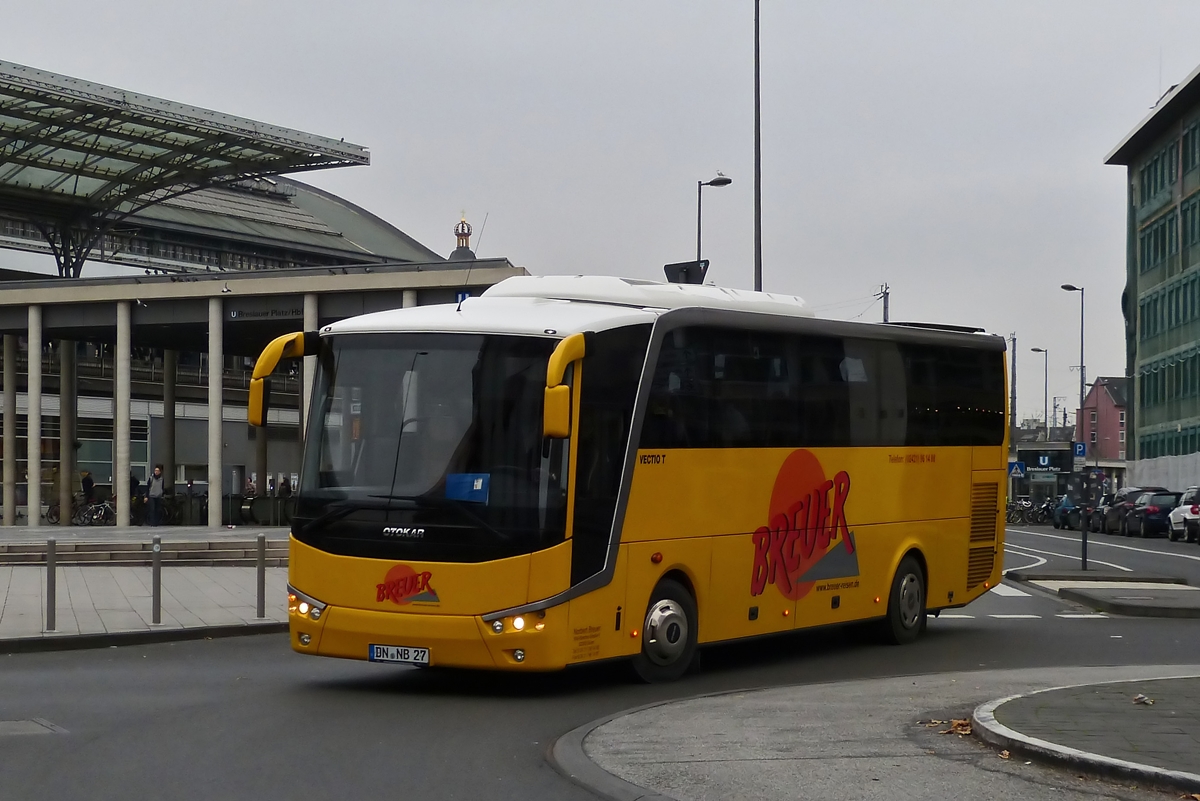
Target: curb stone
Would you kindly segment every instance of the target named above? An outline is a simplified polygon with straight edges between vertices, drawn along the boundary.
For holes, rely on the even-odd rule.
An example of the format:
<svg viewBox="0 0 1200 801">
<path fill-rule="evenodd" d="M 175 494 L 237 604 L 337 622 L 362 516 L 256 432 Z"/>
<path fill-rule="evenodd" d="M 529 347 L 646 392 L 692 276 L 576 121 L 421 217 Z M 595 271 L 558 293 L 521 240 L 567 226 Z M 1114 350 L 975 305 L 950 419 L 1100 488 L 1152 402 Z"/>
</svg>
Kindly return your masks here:
<svg viewBox="0 0 1200 801">
<path fill-rule="evenodd" d="M 1074 768 L 1080 768 L 1108 777 L 1131 779 L 1155 786 L 1194 793 L 1200 790 L 1200 775 L 1142 764 L 1077 749 L 1026 735 L 1002 724 L 995 718 L 995 711 L 1006 703 L 1034 695 L 1071 688 L 1126 683 L 1127 679 L 1048 688 L 1034 692 L 1009 696 L 980 705 L 972 712 L 972 734 L 990 745 Z M 1140 680 L 1144 682 L 1176 678 L 1189 678 L 1176 676 Z"/>
<path fill-rule="evenodd" d="M 203 627 L 166 629 L 93 634 L 27 637 L 0 640 L 0 654 L 8 654 L 90 649 L 206 639 L 284 633 L 288 631 L 288 622 L 266 622 L 268 623 L 237 624 Z"/>
<path fill-rule="evenodd" d="M 669 704 L 681 699 L 671 699 L 625 710 L 602 717 L 571 730 L 551 743 L 546 753 L 547 760 L 556 771 L 566 779 L 608 801 L 675 801 L 669 797 L 627 781 L 605 770 L 587 756 L 583 748 L 583 742 L 592 731 L 614 720 L 639 711 Z"/>
</svg>

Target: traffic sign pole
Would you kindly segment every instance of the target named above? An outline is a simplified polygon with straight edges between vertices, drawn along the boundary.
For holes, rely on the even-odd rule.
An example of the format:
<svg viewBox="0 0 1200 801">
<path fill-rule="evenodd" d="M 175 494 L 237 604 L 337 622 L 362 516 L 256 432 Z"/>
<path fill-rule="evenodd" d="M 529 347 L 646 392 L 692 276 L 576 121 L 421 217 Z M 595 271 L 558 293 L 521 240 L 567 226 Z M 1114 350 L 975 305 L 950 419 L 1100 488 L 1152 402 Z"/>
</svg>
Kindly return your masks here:
<svg viewBox="0 0 1200 801">
<path fill-rule="evenodd" d="M 1087 555 L 1088 537 L 1088 525 L 1084 518 L 1084 510 L 1088 507 L 1084 507 L 1081 502 L 1080 507 L 1081 553 L 1081 570 L 1088 571 Z M 1086 442 L 1074 442 L 1072 447 L 1076 473 L 1082 471 L 1085 465 L 1086 455 Z M 1081 496 L 1079 501 L 1085 500 Z"/>
</svg>

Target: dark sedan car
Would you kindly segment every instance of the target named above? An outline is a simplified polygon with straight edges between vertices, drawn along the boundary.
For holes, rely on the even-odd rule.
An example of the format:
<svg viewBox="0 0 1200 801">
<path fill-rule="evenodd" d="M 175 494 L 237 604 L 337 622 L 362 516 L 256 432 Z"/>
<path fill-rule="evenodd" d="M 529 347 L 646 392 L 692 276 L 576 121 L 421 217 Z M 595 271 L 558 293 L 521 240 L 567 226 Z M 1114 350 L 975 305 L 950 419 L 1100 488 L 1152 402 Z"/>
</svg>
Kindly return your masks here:
<svg viewBox="0 0 1200 801">
<path fill-rule="evenodd" d="M 1169 529 L 1169 514 L 1179 503 L 1182 493 L 1162 491 L 1144 492 L 1138 499 L 1132 510 L 1127 514 L 1124 529 L 1126 536 L 1136 535 L 1143 538 L 1160 533 L 1166 533 Z"/>
<path fill-rule="evenodd" d="M 1106 510 L 1101 529 L 1107 534 L 1114 534 L 1129 535 L 1125 529 L 1126 516 L 1131 511 L 1139 497 L 1146 492 L 1161 491 L 1167 491 L 1161 487 L 1125 487 L 1116 492 L 1113 500 Z"/>
<path fill-rule="evenodd" d="M 1087 518 L 1087 529 L 1091 532 L 1099 532 L 1104 530 L 1104 522 L 1108 507 L 1113 503 L 1115 497 L 1115 493 L 1106 493 L 1102 497 L 1099 503 L 1095 508 L 1091 510 Z"/>
</svg>

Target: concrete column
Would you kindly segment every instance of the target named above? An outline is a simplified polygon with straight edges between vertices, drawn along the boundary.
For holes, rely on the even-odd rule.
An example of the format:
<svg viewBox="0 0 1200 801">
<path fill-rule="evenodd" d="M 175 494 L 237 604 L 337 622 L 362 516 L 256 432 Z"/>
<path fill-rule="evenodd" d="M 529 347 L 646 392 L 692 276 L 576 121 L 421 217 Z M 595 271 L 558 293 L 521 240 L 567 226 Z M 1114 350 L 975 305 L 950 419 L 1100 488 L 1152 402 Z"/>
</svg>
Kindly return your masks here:
<svg viewBox="0 0 1200 801">
<path fill-rule="evenodd" d="M 131 301 L 117 301 L 117 330 L 115 356 L 114 406 L 114 467 L 113 488 L 115 499 L 117 526 L 128 526 L 130 519 L 130 461 L 131 373 Z"/>
<path fill-rule="evenodd" d="M 256 430 L 255 434 L 256 462 L 255 466 L 256 474 L 256 483 L 255 488 L 257 496 L 265 496 L 267 492 L 268 446 L 269 439 L 268 426 L 264 425 Z"/>
<path fill-rule="evenodd" d="M 18 349 L 17 335 L 6 333 L 3 337 L 3 489 L 3 526 L 14 526 L 16 521 L 16 491 L 17 475 L 16 432 L 16 368 Z"/>
<path fill-rule="evenodd" d="M 209 298 L 208 319 L 208 350 L 209 370 L 208 383 L 208 527 L 220 529 L 222 520 L 223 448 L 223 306 L 221 297 Z"/>
<path fill-rule="evenodd" d="M 409 289 L 410 290 L 403 290 L 402 297 L 402 308 L 408 308 L 417 306 L 417 291 Z"/>
<path fill-rule="evenodd" d="M 176 470 L 176 389 L 178 358 L 178 350 L 164 350 L 164 371 L 163 395 L 164 401 L 163 432 L 164 443 L 160 451 L 163 465 L 164 489 L 169 492 L 173 489 Z"/>
<path fill-rule="evenodd" d="M 71 509 L 75 473 L 76 453 L 74 446 L 77 435 L 76 343 L 72 340 L 59 340 L 60 372 L 59 390 L 60 404 L 59 492 L 60 526 L 71 526 Z"/>
<path fill-rule="evenodd" d="M 315 375 L 317 360 L 316 356 L 305 356 L 303 360 L 303 381 L 299 405 L 300 419 L 300 439 L 302 444 L 306 434 L 308 414 Z M 314 292 L 304 295 L 304 308 L 303 331 L 315 331 L 319 328 L 318 297 Z"/>
<path fill-rule="evenodd" d="M 28 367 L 27 390 L 28 404 L 27 425 L 27 521 L 29 526 L 40 525 L 41 513 L 41 421 L 42 387 L 42 308 L 38 305 L 31 305 L 28 309 Z"/>
</svg>

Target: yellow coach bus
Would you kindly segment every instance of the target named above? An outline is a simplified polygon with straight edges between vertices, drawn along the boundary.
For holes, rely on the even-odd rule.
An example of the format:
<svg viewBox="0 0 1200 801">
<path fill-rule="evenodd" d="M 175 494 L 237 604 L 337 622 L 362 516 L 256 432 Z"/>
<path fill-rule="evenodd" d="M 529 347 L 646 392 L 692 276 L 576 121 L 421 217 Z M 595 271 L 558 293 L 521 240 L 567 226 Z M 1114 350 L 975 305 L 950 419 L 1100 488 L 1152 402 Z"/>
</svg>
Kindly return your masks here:
<svg viewBox="0 0 1200 801">
<path fill-rule="evenodd" d="M 908 643 L 925 629 L 927 614 L 967 604 L 1000 580 L 1007 442 L 1004 340 L 978 331 L 944 326 L 853 323 L 816 319 L 798 297 L 601 277 L 516 277 L 462 302 L 369 314 L 275 340 L 258 359 L 251 391 L 251 423 L 265 420 L 269 374 L 282 359 L 314 355 L 317 369 L 290 543 L 289 604 L 292 647 L 302 653 L 394 663 L 538 671 L 603 659 L 630 658 L 639 675 L 650 682 L 677 679 L 689 666 L 698 645 L 875 618 L 890 641 Z"/>
</svg>

